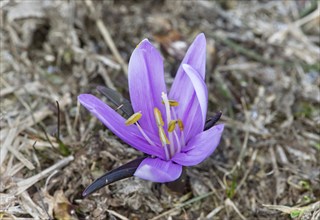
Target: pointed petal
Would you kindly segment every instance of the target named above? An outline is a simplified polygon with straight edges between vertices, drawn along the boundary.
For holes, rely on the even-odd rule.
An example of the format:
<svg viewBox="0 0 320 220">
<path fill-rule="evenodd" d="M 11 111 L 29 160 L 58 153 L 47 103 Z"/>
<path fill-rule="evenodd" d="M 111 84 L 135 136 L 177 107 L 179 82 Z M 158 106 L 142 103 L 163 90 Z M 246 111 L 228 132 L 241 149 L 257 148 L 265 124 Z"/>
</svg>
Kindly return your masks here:
<svg viewBox="0 0 320 220">
<path fill-rule="evenodd" d="M 186 107 L 183 111 L 183 115 L 182 119 L 185 125 L 186 142 L 187 141 L 194 136 L 203 131 L 206 119 L 207 106 L 208 102 L 208 93 L 206 85 L 199 74 L 188 64 L 183 64 L 183 66 L 185 73 L 189 79 L 190 83 L 189 88 L 180 88 L 183 93 L 187 93 L 186 91 L 192 92 L 192 98 Z M 181 117 L 178 112 L 178 117 Z"/>
<path fill-rule="evenodd" d="M 189 121 L 193 119 L 201 121 L 195 116 L 201 114 L 201 110 L 195 97 L 196 96 L 195 91 L 191 82 L 183 67 L 183 64 L 188 64 L 199 74 L 201 79 L 204 81 L 205 75 L 206 51 L 206 40 L 204 34 L 199 34 L 193 42 L 189 48 L 178 70 L 174 81 L 170 91 L 169 98 L 175 100 L 179 102 L 179 106 L 175 107 L 175 110 L 179 118 L 181 118 L 184 122 Z M 197 126 L 191 126 L 190 123 L 186 123 L 186 141 L 192 136 L 202 131 L 204 122 L 200 122 Z"/>
<path fill-rule="evenodd" d="M 205 79 L 205 75 L 206 57 L 206 40 L 205 35 L 202 33 L 198 35 L 197 36 L 190 46 L 181 64 L 188 64 L 192 66 L 196 71 L 200 73 L 202 79 Z M 176 77 L 179 81 L 181 76 L 182 79 L 183 77 L 183 71 L 181 67 L 181 65 L 178 71 Z"/>
<path fill-rule="evenodd" d="M 171 161 L 165 161 L 158 158 L 146 158 L 146 159 L 142 161 L 142 162 L 134 174 L 134 176 L 136 176 L 143 179 L 152 181 L 153 182 L 161 182 L 159 183 L 169 182 L 173 181 L 179 178 L 182 172 L 182 166 L 178 164 L 176 164 Z"/>
<path fill-rule="evenodd" d="M 172 159 L 172 161 L 173 161 L 184 166 L 191 166 L 199 164 L 201 162 L 213 153 L 213 152 L 216 148 L 220 142 L 221 136 L 224 128 L 224 124 L 220 124 L 213 127 L 208 130 L 203 132 L 192 138 L 184 149 L 180 153 L 176 153 Z"/>
<path fill-rule="evenodd" d="M 202 79 L 201 77 L 192 66 L 191 66 L 187 64 L 182 64 L 183 68 L 190 79 L 192 85 L 197 97 L 198 103 L 194 102 L 195 105 L 200 105 L 200 107 L 202 115 L 202 119 L 203 125 L 204 125 L 206 118 L 207 109 L 208 99 L 208 93 L 207 88 L 205 83 Z"/>
<path fill-rule="evenodd" d="M 158 146 L 150 146 L 147 141 L 143 138 L 141 134 L 135 125 L 127 126 L 125 124 L 126 119 L 125 119 L 115 111 L 106 104 L 94 96 L 89 94 L 82 94 L 78 96 L 79 102 L 85 107 L 94 115 L 106 126 L 116 135 L 128 144 L 138 150 L 148 154 L 157 156 L 161 158 L 165 158 L 164 151 L 162 147 Z"/>
<path fill-rule="evenodd" d="M 160 110 L 163 115 L 164 111 L 164 107 L 161 102 L 162 101 L 161 94 L 162 92 L 166 92 L 166 88 L 164 78 L 164 73 L 163 60 L 161 56 L 154 46 L 145 38 L 138 46 L 134 51 L 130 59 L 128 69 L 128 75 L 130 96 L 133 108 L 135 112 L 141 111 L 143 116 L 139 121 L 142 128 L 156 134 L 158 133 L 158 129 L 155 122 L 153 111 L 155 106 Z"/>
</svg>

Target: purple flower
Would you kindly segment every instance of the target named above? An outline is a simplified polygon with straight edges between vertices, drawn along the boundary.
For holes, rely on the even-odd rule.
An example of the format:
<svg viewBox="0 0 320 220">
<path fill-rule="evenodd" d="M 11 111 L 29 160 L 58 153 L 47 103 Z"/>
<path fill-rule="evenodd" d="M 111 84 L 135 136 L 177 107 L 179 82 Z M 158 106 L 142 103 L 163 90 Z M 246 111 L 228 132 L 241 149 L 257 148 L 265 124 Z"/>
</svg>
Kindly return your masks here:
<svg viewBox="0 0 320 220">
<path fill-rule="evenodd" d="M 205 77 L 206 47 L 206 40 L 204 34 L 199 34 L 188 50 L 177 73 L 170 92 L 167 93 L 164 77 L 163 59 L 154 46 L 146 39 L 141 42 L 133 52 L 129 62 L 128 72 L 130 97 L 133 109 L 135 113 L 127 120 L 106 104 L 91 94 L 80 94 L 77 100 L 84 106 L 115 134 L 125 142 L 136 149 L 150 155 L 141 162 L 133 175 L 154 182 L 170 182 L 179 178 L 182 171 L 182 166 L 192 166 L 200 163 L 214 151 L 218 145 L 224 128 L 223 124 L 214 126 L 204 132 L 208 100 L 208 92 L 204 81 Z"/>
</svg>

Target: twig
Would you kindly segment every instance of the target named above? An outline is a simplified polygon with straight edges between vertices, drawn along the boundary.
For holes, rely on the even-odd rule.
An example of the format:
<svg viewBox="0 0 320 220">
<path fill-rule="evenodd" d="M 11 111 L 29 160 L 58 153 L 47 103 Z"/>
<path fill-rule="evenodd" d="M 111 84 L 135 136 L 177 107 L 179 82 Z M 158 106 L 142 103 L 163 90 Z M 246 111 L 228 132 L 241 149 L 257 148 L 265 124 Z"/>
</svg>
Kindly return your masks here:
<svg viewBox="0 0 320 220">
<path fill-rule="evenodd" d="M 271 160 L 274 173 L 274 176 L 276 180 L 276 190 L 275 188 L 276 193 L 276 197 L 279 197 L 285 191 L 286 183 L 285 178 L 280 175 L 280 172 L 277 164 L 276 155 L 274 151 L 273 145 L 269 147 L 270 158 Z"/>
<path fill-rule="evenodd" d="M 258 62 L 270 65 L 285 65 L 286 63 L 282 61 L 276 60 L 270 60 L 265 58 L 252 50 L 250 50 L 231 40 L 225 37 L 219 36 L 216 34 L 210 34 L 214 39 L 226 45 L 231 48 L 235 51 L 248 57 Z"/>
<path fill-rule="evenodd" d="M 107 209 L 107 212 L 110 213 L 110 214 L 115 216 L 122 220 L 130 220 L 128 218 L 112 210 Z"/>
<path fill-rule="evenodd" d="M 244 220 L 247 218 L 245 217 L 244 217 L 234 203 L 228 198 L 225 200 L 225 205 L 232 207 L 242 220 Z"/>
<path fill-rule="evenodd" d="M 39 195 L 41 205 L 40 207 L 44 210 L 47 216 L 48 220 L 52 220 L 52 219 L 48 211 L 44 202 L 44 197 L 43 199 L 44 195 L 43 197 L 43 192 L 40 191 L 37 185 L 35 185 L 37 191 L 40 196 Z M 53 172 L 56 173 L 57 173 L 57 171 Z"/>
<path fill-rule="evenodd" d="M 157 216 L 151 219 L 152 220 L 156 220 L 161 218 L 175 211 L 180 209 L 185 206 L 186 206 L 195 202 L 203 199 L 208 197 L 209 196 L 214 194 L 214 192 L 211 192 L 204 194 L 189 200 L 188 201 L 177 206 L 165 212 L 164 212 Z"/>
<path fill-rule="evenodd" d="M 21 181 L 17 183 L 17 191 L 13 194 L 17 195 L 23 192 L 31 186 L 43 178 L 47 175 L 55 170 L 59 169 L 65 166 L 70 162 L 74 160 L 74 158 L 72 155 L 61 160 L 52 166 L 33 176 L 27 179 L 21 180 Z"/>
<path fill-rule="evenodd" d="M 60 139 L 60 108 L 59 103 L 56 99 L 57 111 L 57 133 L 56 137 L 59 141 Z"/>
<path fill-rule="evenodd" d="M 226 207 L 223 206 L 219 206 L 217 207 L 210 212 L 206 217 L 206 219 L 211 219 L 218 213 L 223 209 Z"/>
<path fill-rule="evenodd" d="M 236 167 L 240 167 L 246 151 L 248 143 L 249 134 L 249 130 L 245 130 L 245 136 L 241 151 L 238 157 L 237 161 L 234 165 L 230 172 L 225 173 L 224 178 L 223 177 L 225 185 L 227 185 L 226 177 L 234 173 L 234 171 L 238 168 Z M 248 125 L 250 120 L 249 118 L 247 109 L 246 105 L 244 101 L 244 99 L 242 99 L 242 103 L 244 110 L 246 118 L 245 126 L 246 125 Z"/>
<path fill-rule="evenodd" d="M 303 207 L 293 207 L 281 205 L 275 205 L 261 204 L 265 207 L 269 209 L 276 210 L 280 211 L 284 213 L 289 214 L 295 213 L 298 216 L 296 217 L 301 217 L 306 213 L 310 213 L 312 212 L 320 209 L 320 201 L 316 201 L 316 202 Z"/>
<path fill-rule="evenodd" d="M 73 130 L 76 130 L 77 125 L 79 120 L 80 114 L 80 103 L 81 102 L 77 101 L 77 104 L 76 111 L 77 109 L 75 117 L 73 124 Z"/>
<path fill-rule="evenodd" d="M 256 149 L 253 153 L 251 158 L 249 162 L 249 165 L 244 175 L 243 176 L 243 177 L 237 186 L 235 192 L 238 192 L 243 184 L 244 184 L 248 176 L 251 171 L 252 168 L 254 164 L 254 162 L 256 158 L 258 151 L 258 149 Z"/>
<path fill-rule="evenodd" d="M 31 198 L 27 191 L 25 191 L 21 193 L 21 204 L 24 209 L 31 215 L 32 215 L 33 218 L 38 219 L 45 219 L 48 217 L 46 212 L 43 208 L 38 206 Z"/>
<path fill-rule="evenodd" d="M 31 170 L 35 169 L 34 165 L 21 153 L 20 152 L 18 147 L 20 140 L 18 139 L 15 140 L 17 141 L 14 141 L 13 145 L 8 145 L 7 148 L 20 162 L 30 170 Z M 21 143 L 20 147 L 21 149 L 21 146 L 25 145 L 25 143 Z"/>
<path fill-rule="evenodd" d="M 288 66 L 292 66 L 297 63 L 297 62 L 290 62 L 285 61 L 281 60 L 273 60 L 267 59 L 252 50 L 246 48 L 239 44 L 234 41 L 222 36 L 218 36 L 217 34 L 208 33 L 210 34 L 207 35 L 222 43 L 229 47 L 235 51 L 251 59 L 259 62 L 264 64 L 271 65 Z M 320 68 L 320 64 L 316 63 L 314 64 L 307 64 L 298 62 L 300 64 L 303 68 L 308 69 L 314 69 L 318 71 Z"/>
<path fill-rule="evenodd" d="M 294 22 L 293 25 L 297 27 L 301 26 L 319 17 L 320 15 L 320 4 L 318 1 L 318 8 L 308 15 Z"/>
<path fill-rule="evenodd" d="M 120 64 L 126 76 L 127 76 L 127 69 L 128 69 L 127 65 L 122 58 L 112 39 L 110 34 L 108 30 L 101 19 L 100 18 L 96 18 L 96 24 L 106 43 L 115 57 L 116 59 Z M 96 11 L 93 5 L 92 0 L 85 0 L 85 2 L 87 6 L 93 15 L 97 14 L 96 13 Z"/>
<path fill-rule="evenodd" d="M 12 144 L 13 141 L 17 134 L 17 129 L 18 128 L 14 127 L 10 129 L 4 142 L 2 146 L 1 145 L 0 154 L 0 166 L 2 166 L 2 164 L 4 161 L 8 151 L 8 146 Z"/>
</svg>

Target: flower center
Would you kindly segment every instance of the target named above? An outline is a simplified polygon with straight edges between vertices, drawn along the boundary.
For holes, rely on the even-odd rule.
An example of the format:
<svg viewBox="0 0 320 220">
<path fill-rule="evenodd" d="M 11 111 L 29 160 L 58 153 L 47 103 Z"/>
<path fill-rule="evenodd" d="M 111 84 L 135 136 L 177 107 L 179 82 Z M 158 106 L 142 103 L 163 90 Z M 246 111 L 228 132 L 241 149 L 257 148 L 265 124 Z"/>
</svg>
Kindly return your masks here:
<svg viewBox="0 0 320 220">
<path fill-rule="evenodd" d="M 164 148 L 166 159 L 168 160 L 173 157 L 174 154 L 181 151 L 182 148 L 185 144 L 184 131 L 184 126 L 182 120 L 177 118 L 177 116 L 175 112 L 174 107 L 178 106 L 178 102 L 173 100 L 169 100 L 166 93 L 162 92 L 162 102 L 165 106 L 166 124 L 164 122 L 161 112 L 158 108 L 154 107 L 154 115 L 156 124 L 158 128 L 158 135 L 161 143 Z M 126 125 L 130 125 L 135 124 L 138 128 L 140 132 L 150 145 L 155 145 L 153 141 L 148 137 L 139 124 L 138 121 L 142 116 L 141 112 L 137 112 L 127 119 L 125 123 Z M 166 132 L 164 128 L 168 128 Z"/>
<path fill-rule="evenodd" d="M 167 127 L 168 129 L 169 145 L 166 145 L 165 148 L 169 148 L 170 153 L 170 157 L 172 157 L 176 152 L 180 152 L 181 150 L 181 141 L 175 129 L 177 121 L 175 112 L 173 107 L 176 106 L 178 106 L 178 102 L 174 101 L 171 101 L 171 103 L 174 103 L 174 105 L 170 105 L 170 102 L 168 99 L 167 94 L 163 92 L 162 91 L 162 95 L 161 95 L 163 103 L 164 103 L 165 107 Z M 173 121 L 171 117 L 171 111 L 175 117 L 175 118 Z M 180 129 L 180 133 L 183 133 L 183 128 L 181 131 Z M 182 122 L 180 119 L 180 123 L 182 124 Z"/>
</svg>

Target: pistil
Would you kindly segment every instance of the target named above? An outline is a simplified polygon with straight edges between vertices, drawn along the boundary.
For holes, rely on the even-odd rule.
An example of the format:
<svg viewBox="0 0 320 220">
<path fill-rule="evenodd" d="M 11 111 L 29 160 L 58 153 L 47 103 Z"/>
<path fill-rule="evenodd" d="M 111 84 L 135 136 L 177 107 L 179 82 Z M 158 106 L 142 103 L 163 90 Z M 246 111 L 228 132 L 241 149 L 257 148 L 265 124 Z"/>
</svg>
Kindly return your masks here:
<svg viewBox="0 0 320 220">
<path fill-rule="evenodd" d="M 162 99 L 164 103 L 165 107 L 167 120 L 167 125 L 169 129 L 169 124 L 171 120 L 171 116 L 170 107 L 169 101 L 166 93 L 162 92 Z M 173 136 L 171 132 L 168 133 L 170 144 L 170 155 L 173 156 L 175 152 L 173 138 Z"/>
</svg>

